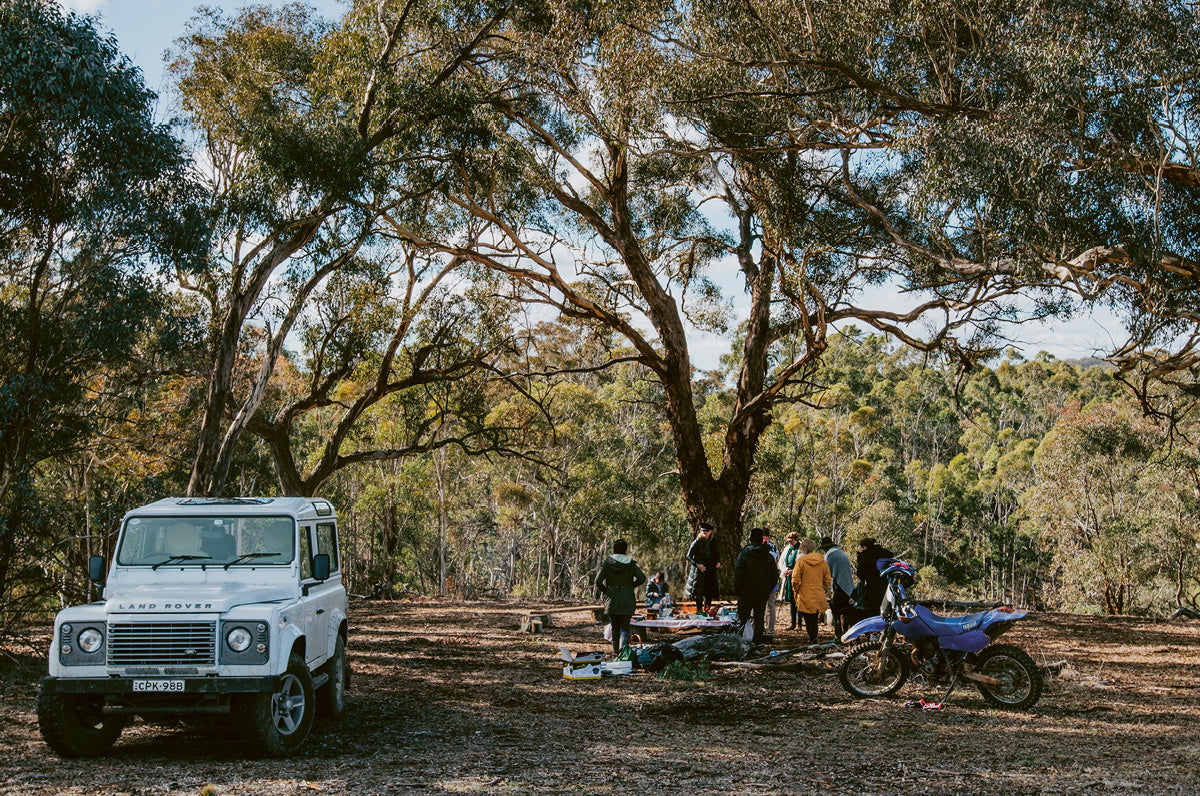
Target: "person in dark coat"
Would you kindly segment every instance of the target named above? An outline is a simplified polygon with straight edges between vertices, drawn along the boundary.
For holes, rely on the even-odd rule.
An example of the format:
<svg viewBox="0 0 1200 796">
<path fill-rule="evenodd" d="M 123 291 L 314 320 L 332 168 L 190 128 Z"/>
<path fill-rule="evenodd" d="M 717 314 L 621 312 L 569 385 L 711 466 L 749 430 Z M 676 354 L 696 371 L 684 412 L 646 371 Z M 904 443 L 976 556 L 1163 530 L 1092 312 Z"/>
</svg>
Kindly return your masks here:
<svg viewBox="0 0 1200 796">
<path fill-rule="evenodd" d="M 658 609 L 662 603 L 663 599 L 669 596 L 669 587 L 665 580 L 665 574 L 660 571 L 655 574 L 646 584 L 646 608 L 649 610 Z"/>
<path fill-rule="evenodd" d="M 607 557 L 595 579 L 595 594 L 597 598 L 603 595 L 605 608 L 611 623 L 613 652 L 619 652 L 630 642 L 630 621 L 635 611 L 637 603 L 636 589 L 646 582 L 646 576 L 636 563 L 627 553 L 628 545 L 626 541 L 618 539 L 613 543 L 611 555 Z"/>
<path fill-rule="evenodd" d="M 715 527 L 709 523 L 701 523 L 699 532 L 688 550 L 687 558 L 691 565 L 686 588 L 686 596 L 695 601 L 697 612 L 704 612 L 719 595 L 718 570 L 721 566 L 719 550 L 713 538 Z"/>
<path fill-rule="evenodd" d="M 750 533 L 749 542 L 738 555 L 734 567 L 735 589 L 738 597 L 737 610 L 739 623 L 743 624 L 752 618 L 753 624 L 753 643 L 758 644 L 765 642 L 764 623 L 766 604 L 778 582 L 777 562 L 764 542 L 763 528 L 753 528 Z"/>
<path fill-rule="evenodd" d="M 864 587 L 863 611 L 859 612 L 860 618 L 879 615 L 887 584 L 878 572 L 877 561 L 886 558 L 895 558 L 894 554 L 871 537 L 866 537 L 859 542 L 859 550 L 856 560 L 856 575 Z"/>
</svg>

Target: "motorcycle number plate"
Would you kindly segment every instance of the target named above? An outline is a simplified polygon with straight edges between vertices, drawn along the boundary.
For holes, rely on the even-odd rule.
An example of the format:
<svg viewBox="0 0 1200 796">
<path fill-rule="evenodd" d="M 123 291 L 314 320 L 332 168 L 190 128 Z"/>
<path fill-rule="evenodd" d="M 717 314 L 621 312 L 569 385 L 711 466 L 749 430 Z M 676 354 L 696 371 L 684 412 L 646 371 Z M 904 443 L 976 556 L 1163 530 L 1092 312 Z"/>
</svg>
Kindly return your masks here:
<svg viewBox="0 0 1200 796">
<path fill-rule="evenodd" d="M 137 692 L 166 693 L 180 693 L 185 691 L 185 684 L 183 680 L 155 680 L 137 679 L 132 681 L 132 691 Z"/>
</svg>

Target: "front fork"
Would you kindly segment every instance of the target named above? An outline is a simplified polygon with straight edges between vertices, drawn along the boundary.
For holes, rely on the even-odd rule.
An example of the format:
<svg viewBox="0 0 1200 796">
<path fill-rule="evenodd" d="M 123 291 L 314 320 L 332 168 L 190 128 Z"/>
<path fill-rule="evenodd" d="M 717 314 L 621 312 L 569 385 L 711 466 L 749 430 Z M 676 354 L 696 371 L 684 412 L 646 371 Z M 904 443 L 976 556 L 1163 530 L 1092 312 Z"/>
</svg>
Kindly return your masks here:
<svg viewBox="0 0 1200 796">
<path fill-rule="evenodd" d="M 893 645 L 896 632 L 893 626 L 889 623 L 883 631 L 881 645 L 876 662 L 876 677 L 881 678 L 884 676 L 885 668 Z"/>
</svg>

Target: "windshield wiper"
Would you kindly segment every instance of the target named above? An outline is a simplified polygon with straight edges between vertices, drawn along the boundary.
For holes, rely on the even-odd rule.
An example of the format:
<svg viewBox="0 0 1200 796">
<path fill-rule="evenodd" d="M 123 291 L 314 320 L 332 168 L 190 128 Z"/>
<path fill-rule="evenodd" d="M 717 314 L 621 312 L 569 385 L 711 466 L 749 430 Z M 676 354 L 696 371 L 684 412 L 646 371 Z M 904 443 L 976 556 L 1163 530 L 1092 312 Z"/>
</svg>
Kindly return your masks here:
<svg viewBox="0 0 1200 796">
<path fill-rule="evenodd" d="M 278 556 L 283 554 L 276 552 L 255 552 L 240 555 L 236 559 L 232 560 L 224 565 L 224 570 L 228 570 L 233 564 L 240 563 L 244 561 L 258 558 Z"/>
<path fill-rule="evenodd" d="M 176 555 L 156 564 L 151 567 L 152 571 L 156 570 L 163 565 L 170 564 L 176 562 L 196 560 L 211 560 L 212 556 L 202 555 L 197 555 L 186 554 L 182 555 Z"/>
</svg>

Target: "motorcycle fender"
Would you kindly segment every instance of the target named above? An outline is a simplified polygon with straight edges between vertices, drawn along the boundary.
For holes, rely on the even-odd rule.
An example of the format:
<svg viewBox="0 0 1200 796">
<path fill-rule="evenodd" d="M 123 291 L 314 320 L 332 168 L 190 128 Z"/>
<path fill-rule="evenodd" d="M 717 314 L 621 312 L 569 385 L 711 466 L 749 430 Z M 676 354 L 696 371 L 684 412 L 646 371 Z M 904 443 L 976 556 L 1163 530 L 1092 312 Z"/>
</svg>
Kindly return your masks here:
<svg viewBox="0 0 1200 796">
<path fill-rule="evenodd" d="M 884 631 L 886 624 L 882 616 L 874 616 L 863 620 L 854 625 L 842 635 L 841 641 L 845 643 L 865 634 Z"/>
</svg>

